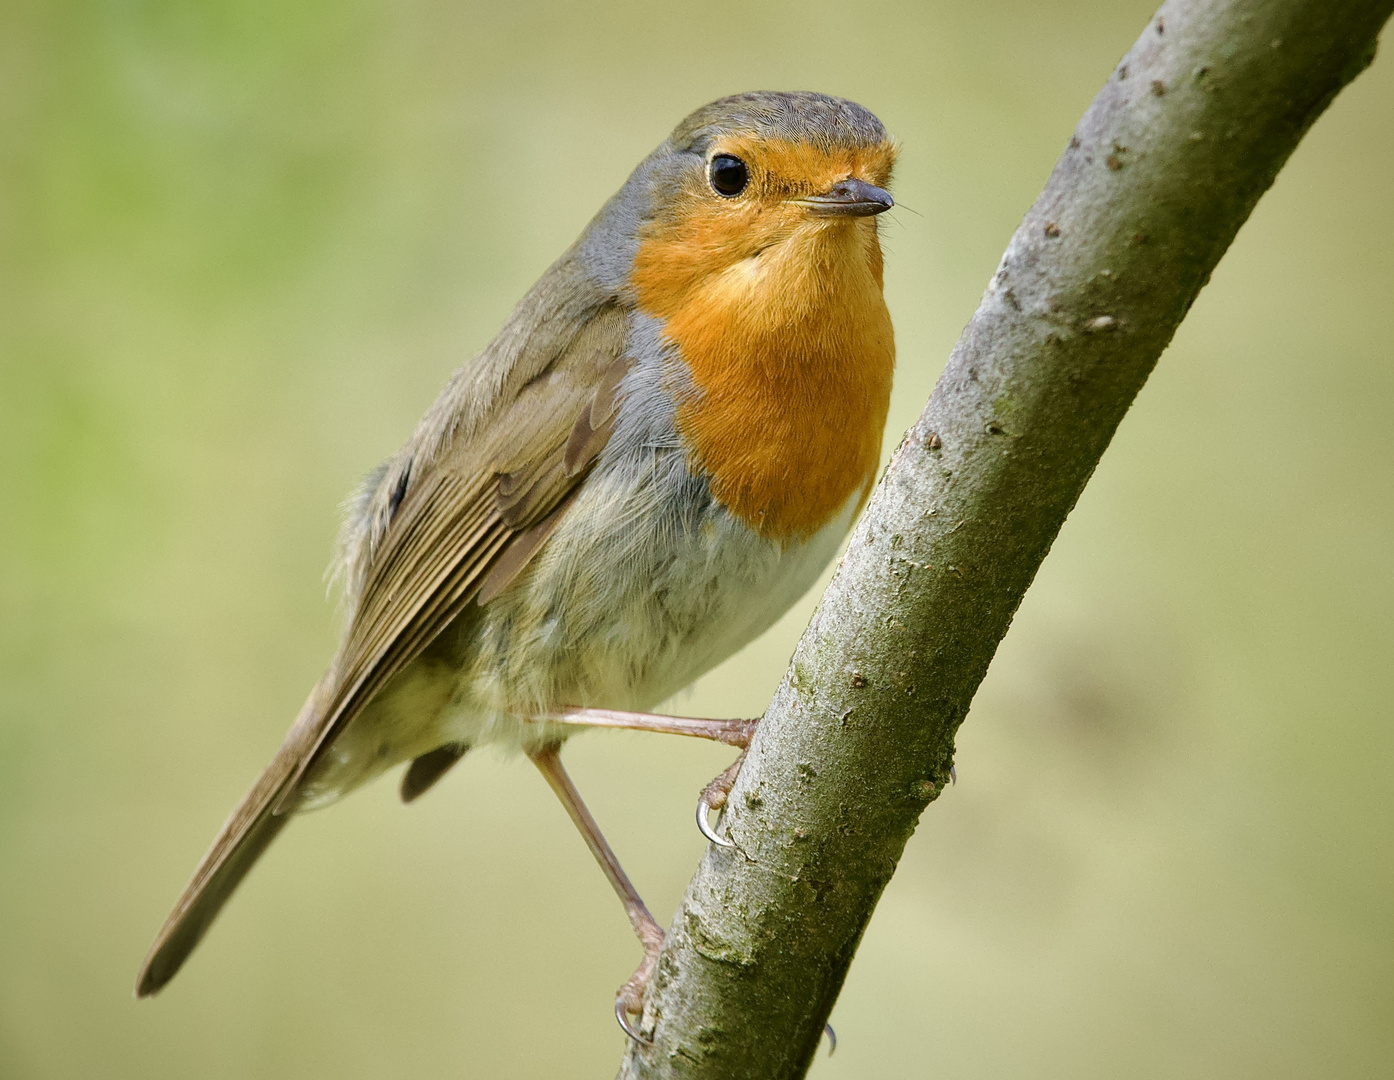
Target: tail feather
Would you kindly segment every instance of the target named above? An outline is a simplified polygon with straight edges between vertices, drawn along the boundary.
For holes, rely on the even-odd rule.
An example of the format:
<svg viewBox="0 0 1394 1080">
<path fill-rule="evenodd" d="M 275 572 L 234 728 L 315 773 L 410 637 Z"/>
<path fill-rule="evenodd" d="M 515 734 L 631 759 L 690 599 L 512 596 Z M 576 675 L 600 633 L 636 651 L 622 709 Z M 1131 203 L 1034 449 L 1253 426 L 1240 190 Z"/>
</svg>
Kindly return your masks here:
<svg viewBox="0 0 1394 1080">
<path fill-rule="evenodd" d="M 175 975 L 251 867 L 289 821 L 290 813 L 278 814 L 273 811 L 303 758 L 314 747 L 321 718 L 321 698 L 330 678 L 327 674 L 314 689 L 276 756 L 224 824 L 156 938 L 140 970 L 135 991 L 139 998 L 155 994 Z"/>
</svg>

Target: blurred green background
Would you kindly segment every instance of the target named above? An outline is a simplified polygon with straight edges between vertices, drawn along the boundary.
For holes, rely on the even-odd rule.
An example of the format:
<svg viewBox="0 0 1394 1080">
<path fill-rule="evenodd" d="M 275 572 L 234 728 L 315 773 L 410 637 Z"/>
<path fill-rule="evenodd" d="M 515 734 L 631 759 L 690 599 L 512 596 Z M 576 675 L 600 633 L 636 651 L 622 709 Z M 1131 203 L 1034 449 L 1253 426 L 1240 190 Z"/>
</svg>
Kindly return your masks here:
<svg viewBox="0 0 1394 1080">
<path fill-rule="evenodd" d="M 322 583 L 342 495 L 404 439 L 451 369 L 488 340 L 516 299 L 680 116 L 716 95 L 751 88 L 817 88 L 863 101 L 903 140 L 886 274 L 901 356 L 888 448 L 918 412 L 1009 237 L 1092 95 L 1147 20 L 1152 0 L 973 3 L 458 4 L 439 0 L 78 2 L 13 0 L 0 19 L 0 1076 L 30 1078 L 612 1076 L 623 1045 L 609 1005 L 640 955 L 617 904 L 547 788 L 524 762 L 474 755 L 418 806 L 401 808 L 388 781 L 295 824 L 259 867 L 179 979 L 156 1001 L 131 999 L 136 966 L 207 841 L 271 753 L 331 651 L 336 623 Z M 1261 204 L 1137 402 L 1022 608 L 958 741 L 959 784 L 929 809 L 867 936 L 833 1018 L 843 1045 L 814 1077 L 1375 1077 L 1394 1059 L 1394 483 L 1394 57 L 1385 57 L 1339 98 Z M 667 921 L 704 847 L 690 819 L 697 790 L 732 754 L 685 740 L 609 733 L 581 736 L 566 751 L 577 781 L 661 921 Z M 812 607 L 811 596 L 764 638 L 675 704 L 694 715 L 758 715 Z"/>
</svg>

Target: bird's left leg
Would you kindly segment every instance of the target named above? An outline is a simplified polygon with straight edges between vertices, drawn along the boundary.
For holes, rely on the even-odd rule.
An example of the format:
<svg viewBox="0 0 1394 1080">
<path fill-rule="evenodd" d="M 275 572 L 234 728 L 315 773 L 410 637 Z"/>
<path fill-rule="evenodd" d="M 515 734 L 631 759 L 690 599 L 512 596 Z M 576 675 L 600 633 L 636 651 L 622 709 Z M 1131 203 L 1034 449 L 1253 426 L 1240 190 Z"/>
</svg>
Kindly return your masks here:
<svg viewBox="0 0 1394 1080">
<path fill-rule="evenodd" d="M 577 709 L 562 710 L 543 718 L 551 722 L 581 726 L 621 728 L 684 735 L 709 739 L 740 748 L 742 753 L 731 766 L 706 785 L 699 798 L 696 819 L 700 832 L 711 842 L 724 847 L 735 847 L 732 842 L 720 836 L 709 822 L 710 811 L 722 809 L 740 769 L 759 718 L 723 720 L 672 716 L 604 709 Z"/>
<path fill-rule="evenodd" d="M 703 738 L 744 749 L 748 746 L 759 719 L 711 719 L 673 716 L 595 708 L 566 708 L 537 718 L 553 723 L 590 727 L 607 727 L 646 731 Z"/>
<path fill-rule="evenodd" d="M 649 1042 L 630 1024 L 629 1017 L 642 1014 L 643 994 L 664 938 L 664 933 L 652 916 L 610 847 L 560 762 L 558 745 L 553 744 L 528 754 L 557 795 L 621 900 L 644 951 L 644 959 L 631 977 L 618 992 L 615 1005 L 616 1018 L 628 1036 L 642 1042 Z"/>
</svg>

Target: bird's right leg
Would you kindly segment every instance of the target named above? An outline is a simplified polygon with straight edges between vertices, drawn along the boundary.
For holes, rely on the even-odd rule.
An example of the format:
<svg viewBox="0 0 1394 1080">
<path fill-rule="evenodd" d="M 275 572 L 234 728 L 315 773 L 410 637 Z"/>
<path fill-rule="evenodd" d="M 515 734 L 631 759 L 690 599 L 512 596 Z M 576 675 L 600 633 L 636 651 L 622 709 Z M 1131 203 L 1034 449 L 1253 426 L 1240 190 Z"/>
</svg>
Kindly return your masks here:
<svg viewBox="0 0 1394 1080">
<path fill-rule="evenodd" d="M 699 798 L 696 815 L 699 831 L 711 842 L 723 847 L 735 847 L 732 842 L 720 836 L 709 822 L 710 811 L 722 809 L 739 772 L 759 718 L 753 719 L 714 719 L 683 717 L 593 708 L 563 709 L 541 718 L 554 723 L 593 727 L 607 727 L 675 734 L 704 738 L 740 748 L 742 752 L 733 764 L 706 785 Z"/>
</svg>

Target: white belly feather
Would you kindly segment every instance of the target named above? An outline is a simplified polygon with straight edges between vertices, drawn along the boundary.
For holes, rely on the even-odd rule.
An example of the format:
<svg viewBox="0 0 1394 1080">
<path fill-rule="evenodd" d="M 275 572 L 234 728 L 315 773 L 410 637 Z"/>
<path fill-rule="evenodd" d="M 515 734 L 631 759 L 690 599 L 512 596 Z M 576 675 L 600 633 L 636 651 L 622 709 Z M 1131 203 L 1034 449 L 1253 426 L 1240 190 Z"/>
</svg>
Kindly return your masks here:
<svg viewBox="0 0 1394 1080">
<path fill-rule="evenodd" d="M 709 497 L 707 485 L 689 474 L 678 450 L 653 450 L 641 467 L 615 460 L 591 476 L 559 525 L 519 580 L 484 607 L 471 606 L 422 656 L 392 680 L 331 745 L 306 787 L 305 809 L 325 805 L 389 767 L 449 741 L 519 750 L 567 738 L 578 729 L 536 721 L 537 716 L 567 706 L 649 711 L 765 631 L 814 583 L 850 527 L 861 493 L 855 492 L 837 518 L 804 542 L 782 544 L 762 538 Z"/>
<path fill-rule="evenodd" d="M 492 742 L 522 747 L 564 737 L 575 731 L 524 719 L 562 705 L 648 710 L 676 693 L 766 630 L 814 583 L 847 532 L 861 492 L 853 496 L 835 521 L 803 543 L 781 544 L 762 538 L 708 497 L 704 484 L 657 484 L 676 504 L 658 507 L 654 471 L 640 477 L 625 469 L 594 476 L 522 581 L 488 606 L 471 634 L 472 662 L 462 671 L 446 722 L 451 738 L 478 744 Z"/>
</svg>

